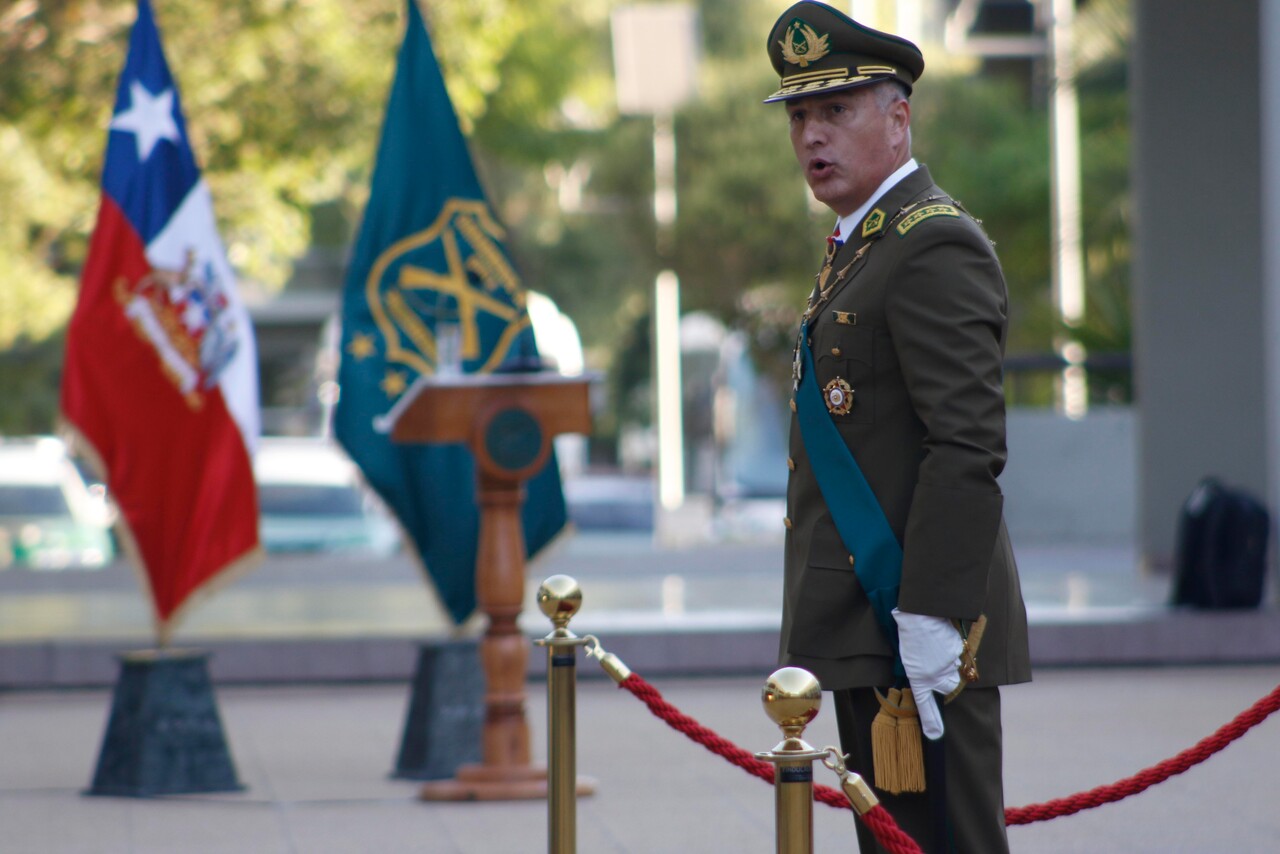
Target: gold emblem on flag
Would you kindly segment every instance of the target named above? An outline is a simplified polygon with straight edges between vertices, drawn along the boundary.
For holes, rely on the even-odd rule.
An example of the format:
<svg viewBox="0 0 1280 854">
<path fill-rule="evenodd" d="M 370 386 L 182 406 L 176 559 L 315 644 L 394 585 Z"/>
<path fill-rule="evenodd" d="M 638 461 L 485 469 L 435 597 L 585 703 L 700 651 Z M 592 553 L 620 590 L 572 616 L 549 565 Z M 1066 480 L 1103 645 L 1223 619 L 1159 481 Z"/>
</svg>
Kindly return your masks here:
<svg viewBox="0 0 1280 854">
<path fill-rule="evenodd" d="M 399 371 L 388 370 L 379 384 L 379 386 L 389 398 L 393 398 L 397 397 L 404 392 L 408 385 L 407 380 L 403 372 Z"/>
<path fill-rule="evenodd" d="M 823 393 L 824 401 L 829 411 L 834 415 L 846 415 L 850 412 L 853 402 L 854 391 L 848 382 L 837 376 L 824 386 Z"/>
<path fill-rule="evenodd" d="M 530 324 L 520 279 L 499 246 L 503 231 L 484 202 L 478 200 L 449 198 L 430 227 L 402 238 L 384 250 L 374 263 L 366 281 L 366 299 L 383 342 L 386 362 L 403 365 L 418 374 L 435 374 L 438 358 L 436 321 L 456 322 L 460 332 L 460 353 L 463 364 L 483 358 L 481 365 L 468 367 L 469 373 L 489 373 L 504 360 L 517 336 Z"/>
<path fill-rule="evenodd" d="M 830 51 L 828 34 L 819 36 L 814 29 L 803 21 L 797 18 L 791 22 L 783 39 L 779 42 L 784 60 L 799 67 L 804 68 L 826 56 Z"/>
<path fill-rule="evenodd" d="M 376 346 L 372 336 L 364 333 L 356 333 L 351 339 L 346 349 L 348 353 L 358 361 L 360 361 L 373 355 L 376 351 Z"/>
</svg>

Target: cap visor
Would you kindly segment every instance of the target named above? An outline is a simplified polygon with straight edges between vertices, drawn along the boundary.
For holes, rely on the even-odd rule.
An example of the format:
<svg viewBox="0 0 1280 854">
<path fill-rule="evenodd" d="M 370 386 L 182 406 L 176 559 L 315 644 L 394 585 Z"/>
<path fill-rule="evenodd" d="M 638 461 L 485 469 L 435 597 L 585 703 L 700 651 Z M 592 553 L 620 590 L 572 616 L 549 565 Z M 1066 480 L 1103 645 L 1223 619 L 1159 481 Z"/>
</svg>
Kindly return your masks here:
<svg viewBox="0 0 1280 854">
<path fill-rule="evenodd" d="M 791 86 L 785 86 L 765 99 L 762 103 L 770 103 L 789 100 L 854 88 L 877 82 L 899 78 L 888 76 L 860 76 L 840 80 L 819 82 L 815 84 Z"/>
</svg>

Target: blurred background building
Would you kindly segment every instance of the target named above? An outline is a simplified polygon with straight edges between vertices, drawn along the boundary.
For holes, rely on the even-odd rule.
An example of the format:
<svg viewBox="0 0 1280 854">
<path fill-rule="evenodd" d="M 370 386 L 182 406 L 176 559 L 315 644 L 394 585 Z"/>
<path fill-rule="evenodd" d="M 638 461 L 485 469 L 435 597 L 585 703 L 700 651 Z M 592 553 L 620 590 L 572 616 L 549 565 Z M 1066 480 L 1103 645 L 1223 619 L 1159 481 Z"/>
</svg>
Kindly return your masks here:
<svg viewBox="0 0 1280 854">
<path fill-rule="evenodd" d="M 1015 540 L 1134 543 L 1151 567 L 1169 562 L 1179 506 L 1201 476 L 1215 474 L 1254 491 L 1275 508 L 1280 500 L 1280 267 L 1270 235 L 1279 220 L 1270 188 L 1280 137 L 1280 12 L 1263 0 L 1210 4 L 1187 0 L 853 0 L 854 17 L 921 42 L 930 65 L 913 101 L 917 155 L 984 223 L 1000 254 L 1011 289 L 1011 333 L 1007 364 L 1011 460 L 1004 482 Z M 601 370 L 595 433 L 564 453 L 571 503 L 610 506 L 611 524 L 651 526 L 654 471 L 652 282 L 666 268 L 680 276 L 684 484 L 719 509 L 778 497 L 784 481 L 780 380 L 829 214 L 813 206 L 794 167 L 780 114 L 758 103 L 773 83 L 759 38 L 785 4 L 771 0 L 697 0 L 697 94 L 672 112 L 679 205 L 664 255 L 655 252 L 653 121 L 617 110 L 609 27 L 617 2 L 487 0 L 471 4 L 422 3 L 459 117 L 526 284 L 550 302 L 536 333 L 565 369 Z M 401 24 L 397 3 L 321 1 L 261 13 L 251 0 L 209 6 L 191 0 L 155 0 L 186 100 L 189 123 L 258 334 L 265 426 L 274 435 L 322 437 L 335 398 L 337 296 L 363 201 Z M 90 228 L 110 94 L 132 13 L 129 4 L 21 2 L 0 11 L 0 166 L 6 213 L 0 239 L 0 430 L 7 437 L 53 433 L 62 335 Z M 1061 153 L 1063 87 L 1073 90 L 1078 225 L 1073 236 L 1055 151 Z M 1070 38 L 1054 53 L 1054 23 L 1070 22 Z M 254 57 L 230 64 L 206 55 L 216 41 L 223 56 Z"/>
</svg>

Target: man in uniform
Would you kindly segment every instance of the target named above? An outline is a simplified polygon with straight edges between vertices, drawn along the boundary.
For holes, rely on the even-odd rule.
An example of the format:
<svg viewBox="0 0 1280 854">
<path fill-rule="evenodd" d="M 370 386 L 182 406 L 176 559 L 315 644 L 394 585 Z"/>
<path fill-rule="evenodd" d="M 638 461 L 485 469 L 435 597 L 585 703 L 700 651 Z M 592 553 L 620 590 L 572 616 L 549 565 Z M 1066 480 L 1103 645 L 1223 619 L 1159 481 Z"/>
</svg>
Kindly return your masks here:
<svg viewBox="0 0 1280 854">
<path fill-rule="evenodd" d="M 928 784 L 924 793 L 881 794 L 883 805 L 925 849 L 994 854 L 1008 849 L 1004 826 L 999 685 L 1030 680 L 1026 616 L 997 481 L 1006 459 L 1002 360 L 1007 328 L 1007 289 L 991 243 L 975 220 L 912 158 L 909 96 L 925 65 L 919 49 L 907 40 L 862 26 L 829 6 L 805 0 L 784 11 L 768 35 L 768 55 L 782 85 L 765 101 L 783 103 L 794 151 L 812 193 L 840 218 L 804 315 L 796 349 L 790 449 L 781 660 L 813 672 L 834 697 L 841 740 L 851 769 L 872 780 L 872 724 L 893 687 L 918 708 Z M 956 695 L 969 629 L 985 615 L 976 679 Z M 858 823 L 860 850 L 878 851 L 871 833 Z"/>
</svg>

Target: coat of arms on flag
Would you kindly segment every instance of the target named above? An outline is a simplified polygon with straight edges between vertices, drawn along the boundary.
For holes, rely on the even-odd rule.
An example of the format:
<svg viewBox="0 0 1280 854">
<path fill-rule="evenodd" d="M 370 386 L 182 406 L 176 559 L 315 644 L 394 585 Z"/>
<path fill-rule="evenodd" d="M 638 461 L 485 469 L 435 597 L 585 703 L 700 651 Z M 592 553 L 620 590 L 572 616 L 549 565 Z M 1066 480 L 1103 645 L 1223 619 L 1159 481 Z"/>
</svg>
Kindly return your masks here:
<svg viewBox="0 0 1280 854">
<path fill-rule="evenodd" d="M 259 431 L 256 354 L 251 322 L 235 291 L 233 275 L 216 229 L 211 198 L 191 151 L 179 99 L 147 0 L 140 0 L 108 136 L 99 213 L 68 334 L 60 407 L 77 445 L 97 462 L 119 507 L 126 546 L 143 571 L 152 601 L 161 643 L 167 639 L 183 606 L 233 569 L 246 566 L 259 553 L 257 499 L 250 461 Z"/>
<path fill-rule="evenodd" d="M 240 347 L 242 335 L 236 314 L 212 264 L 205 263 L 203 270 L 196 270 L 193 252 L 181 270 L 156 269 L 132 284 L 123 276 L 116 278 L 112 293 L 140 337 L 154 347 L 165 373 L 192 409 L 201 409 L 206 394 L 217 386 L 219 378 Z"/>
<path fill-rule="evenodd" d="M 335 435 L 411 536 L 447 612 L 460 623 L 476 608 L 475 573 L 479 520 L 475 494 L 475 465 L 468 449 L 455 445 L 398 445 L 374 428 L 375 420 L 387 414 L 418 377 L 441 369 L 442 347 L 453 346 L 444 329 L 457 331 L 456 367 L 464 373 L 486 373 L 537 359 L 521 281 L 502 247 L 503 231 L 486 202 L 434 56 L 417 3 L 408 0 L 407 28 L 387 109 L 370 195 L 348 275 L 343 300 L 341 394 L 334 418 Z M 526 550 L 533 555 L 562 529 L 567 518 L 555 456 L 529 482 L 522 512 Z"/>
</svg>

